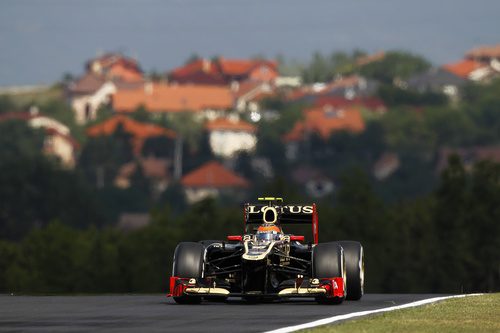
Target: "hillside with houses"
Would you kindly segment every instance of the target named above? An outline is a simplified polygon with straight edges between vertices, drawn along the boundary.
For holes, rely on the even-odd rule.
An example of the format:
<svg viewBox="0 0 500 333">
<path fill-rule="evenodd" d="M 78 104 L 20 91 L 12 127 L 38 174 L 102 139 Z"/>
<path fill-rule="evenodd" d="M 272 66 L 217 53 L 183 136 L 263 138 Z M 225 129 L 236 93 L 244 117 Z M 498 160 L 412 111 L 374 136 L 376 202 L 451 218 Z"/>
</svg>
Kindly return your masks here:
<svg viewBox="0 0 500 333">
<path fill-rule="evenodd" d="M 373 235 L 364 234 L 356 226 L 367 219 L 374 219 L 373 225 L 411 220 L 413 224 L 402 232 L 429 227 L 425 223 L 443 218 L 455 202 L 475 202 L 476 187 L 463 184 L 487 184 L 492 192 L 481 194 L 486 204 L 494 206 L 497 199 L 500 156 L 500 45 L 476 47 L 449 64 L 432 64 L 420 56 L 401 51 L 336 53 L 329 55 L 316 54 L 308 64 L 259 58 L 235 59 L 219 56 L 209 59 L 194 56 L 184 64 L 155 73 L 144 73 L 139 60 L 120 53 L 107 53 L 88 60 L 80 73 L 74 73 L 48 89 L 0 94 L 0 237 L 10 241 L 41 237 L 45 231 L 74 233 L 84 229 L 83 239 L 113 244 L 138 260 L 126 241 L 115 243 L 115 231 L 124 237 L 195 238 L 204 234 L 204 228 L 238 230 L 230 220 L 239 214 L 239 204 L 263 194 L 284 196 L 291 201 L 319 202 L 326 220 L 344 222 L 344 232 L 375 243 Z M 110 291 L 155 290 L 160 281 L 129 280 Z M 408 280 L 411 272 L 385 289 L 382 271 L 370 290 L 398 291 Z M 0 279 L 0 288 L 16 280 L 16 272 L 11 273 L 9 281 Z M 413 248 L 391 256 L 413 256 Z M 157 238 L 156 249 L 171 250 L 171 240 L 164 249 Z M 455 225 L 450 221 L 435 228 L 444 230 Z M 457 188 L 464 191 L 464 197 L 455 198 Z M 448 291 L 445 285 L 439 285 L 434 291 Z M 91 227 L 105 230 L 100 237 Z M 471 220 L 457 219 L 462 227 Z M 386 237 L 401 238 L 396 231 Z M 412 285 L 412 291 L 419 291 L 419 285 Z M 388 219 L 376 218 L 378 212 Z"/>
<path fill-rule="evenodd" d="M 468 93 L 474 89 L 494 89 L 500 74 L 500 45 L 474 48 L 454 63 L 432 66 L 423 58 L 402 52 L 333 54 L 330 63 L 326 56 L 317 55 L 308 66 L 303 66 L 301 75 L 286 75 L 286 64 L 267 59 L 228 59 L 221 56 L 210 59 L 194 57 L 183 65 L 152 76 L 144 73 L 138 60 L 118 53 L 108 53 L 89 60 L 83 65 L 83 72 L 58 85 L 59 96 L 41 105 L 35 100 L 2 108 L 1 122 L 22 121 L 31 128 L 44 130 L 43 152 L 57 158 L 63 168 L 82 171 L 90 186 L 98 190 L 111 187 L 131 192 L 135 189 L 134 178 L 141 178 L 149 189 L 142 195 L 149 204 L 142 207 L 144 214 L 170 189 L 180 190 L 179 200 L 191 204 L 208 197 L 227 197 L 239 201 L 263 190 L 261 186 L 278 178 L 289 179 L 297 190 L 316 200 L 336 193 L 342 170 L 351 164 L 364 170 L 381 187 L 402 187 L 391 197 L 409 197 L 429 191 L 432 187 L 405 183 L 404 174 L 414 172 L 415 162 L 421 166 L 422 179 L 433 185 L 437 174 L 445 167 L 448 154 L 457 153 L 467 157 L 466 163 L 471 164 L 483 157 L 499 161 L 498 132 L 486 146 L 479 133 L 459 133 L 464 117 L 472 123 L 477 120 L 467 113 Z M 45 110 L 49 103 L 57 103 L 62 110 Z M 439 133 L 441 125 L 451 127 L 445 137 Z M 200 179 L 195 185 L 188 185 L 193 173 Z M 448 124 L 426 124 L 437 117 Z M 19 97 L 3 95 L 4 104 Z M 118 215 L 130 213 L 125 205 Z M 393 138 L 405 131 L 404 139 Z M 79 133 L 76 140 L 70 128 Z M 224 181 L 218 178 L 219 173 L 225 174 Z"/>
</svg>

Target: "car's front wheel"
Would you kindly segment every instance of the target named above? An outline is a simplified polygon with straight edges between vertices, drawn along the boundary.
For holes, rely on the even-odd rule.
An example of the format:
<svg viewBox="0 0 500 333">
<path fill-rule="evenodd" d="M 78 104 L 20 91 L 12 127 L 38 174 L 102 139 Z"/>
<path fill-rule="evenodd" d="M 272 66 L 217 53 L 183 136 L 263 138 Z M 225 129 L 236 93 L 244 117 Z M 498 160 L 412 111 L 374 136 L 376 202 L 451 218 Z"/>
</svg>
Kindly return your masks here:
<svg viewBox="0 0 500 333">
<path fill-rule="evenodd" d="M 193 242 L 182 242 L 177 245 L 174 254 L 174 260 L 172 274 L 174 276 L 184 278 L 201 278 L 203 271 L 204 247 L 202 244 Z M 183 295 L 174 297 L 175 302 L 182 304 L 195 304 L 200 303 L 202 299 L 200 296 Z"/>
<path fill-rule="evenodd" d="M 312 276 L 319 279 L 324 278 L 342 277 L 344 282 L 344 297 L 333 297 L 329 298 L 325 296 L 320 296 L 315 299 L 320 303 L 325 304 L 341 304 L 345 297 L 346 284 L 345 263 L 345 259 L 342 246 L 334 241 L 329 243 L 324 243 L 316 245 L 313 249 L 312 256 Z"/>
</svg>

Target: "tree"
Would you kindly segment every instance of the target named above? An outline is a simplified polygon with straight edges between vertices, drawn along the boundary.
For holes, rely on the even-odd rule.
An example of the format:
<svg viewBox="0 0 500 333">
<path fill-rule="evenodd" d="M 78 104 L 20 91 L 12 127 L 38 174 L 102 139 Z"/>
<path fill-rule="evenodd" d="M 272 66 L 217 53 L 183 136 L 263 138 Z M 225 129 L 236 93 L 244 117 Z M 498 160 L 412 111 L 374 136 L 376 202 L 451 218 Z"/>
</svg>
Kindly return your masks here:
<svg viewBox="0 0 500 333">
<path fill-rule="evenodd" d="M 0 95 L 0 114 L 14 111 L 16 108 L 15 104 L 14 103 L 11 98 L 7 95 Z"/>
<path fill-rule="evenodd" d="M 485 291 L 492 292 L 500 290 L 500 273 L 498 270 L 498 264 L 500 260 L 498 249 L 500 242 L 500 211 L 498 207 L 500 207 L 500 164 L 489 161 L 481 161 L 475 165 L 471 176 L 472 184 L 470 190 L 470 194 L 467 212 L 467 239 L 472 242 L 468 256 L 463 259 L 470 259 L 466 268 L 468 275 L 466 286 L 468 291 Z"/>
<path fill-rule="evenodd" d="M 368 177 L 360 168 L 352 168 L 344 172 L 339 179 L 339 190 L 335 198 L 334 212 L 326 219 L 320 215 L 322 220 L 320 228 L 321 232 L 321 239 L 349 239 L 361 241 L 365 249 L 367 276 L 371 277 L 367 285 L 368 290 L 379 290 L 383 288 L 385 262 L 387 258 L 382 253 L 386 254 L 391 244 L 390 239 L 383 230 L 388 230 L 386 208 L 382 201 L 375 195 Z"/>
<path fill-rule="evenodd" d="M 140 105 L 134 112 L 130 114 L 131 118 L 132 118 L 137 121 L 142 122 L 148 122 L 150 119 L 150 114 L 147 110 L 144 105 Z"/>
<path fill-rule="evenodd" d="M 201 59 L 203 58 L 197 53 L 195 52 L 191 54 L 186 60 L 184 64 L 186 65 Z"/>
<path fill-rule="evenodd" d="M 392 51 L 386 53 L 383 59 L 378 61 L 369 63 L 361 67 L 359 71 L 361 75 L 380 81 L 386 84 L 393 84 L 395 79 L 405 79 L 414 74 L 420 73 L 430 68 L 431 64 L 424 58 L 410 53 L 399 51 Z"/>
<path fill-rule="evenodd" d="M 168 138 L 164 136 L 159 136 L 155 137 L 150 137 L 146 139 L 142 147 L 141 156 L 154 156 L 160 158 L 170 158 L 174 155 L 175 143 L 175 139 Z"/>
<path fill-rule="evenodd" d="M 112 184 L 120 167 L 133 159 L 133 155 L 130 140 L 130 134 L 126 133 L 120 124 L 112 136 L 101 136 L 89 139 L 87 143 L 82 150 L 79 162 L 79 167 L 83 172 L 86 178 L 97 187 L 101 188 Z"/>
<path fill-rule="evenodd" d="M 401 105 L 406 106 L 410 105 L 413 106 L 445 106 L 448 102 L 447 96 L 442 93 L 434 92 L 430 91 L 422 92 L 423 93 L 399 88 L 392 85 L 386 84 L 382 84 L 378 90 L 378 94 L 385 104 L 389 106 L 397 106 Z"/>
<path fill-rule="evenodd" d="M 51 98 L 49 99 L 37 104 L 39 105 L 40 113 L 47 116 L 52 117 L 57 120 L 69 127 L 72 136 L 76 138 L 80 142 L 84 142 L 86 137 L 84 133 L 84 128 L 75 123 L 74 113 L 71 109 L 69 105 L 61 98 Z"/>
<path fill-rule="evenodd" d="M 466 223 L 468 195 L 468 181 L 466 173 L 460 159 L 456 154 L 449 158 L 447 169 L 443 171 L 441 178 L 441 183 L 436 192 L 436 196 L 437 204 L 434 219 L 436 227 L 437 242 L 440 250 L 436 255 L 435 265 L 436 289 L 451 292 L 463 292 L 463 283 L 466 282 L 467 271 L 463 262 L 469 260 L 470 252 L 470 242 L 467 236 L 468 227 Z"/>
<path fill-rule="evenodd" d="M 188 146 L 191 151 L 195 151 L 198 149 L 200 140 L 203 132 L 202 128 L 202 124 L 196 120 L 194 115 L 192 112 L 186 111 L 172 115 L 170 120 L 170 124 L 177 134 L 181 136 Z"/>
</svg>

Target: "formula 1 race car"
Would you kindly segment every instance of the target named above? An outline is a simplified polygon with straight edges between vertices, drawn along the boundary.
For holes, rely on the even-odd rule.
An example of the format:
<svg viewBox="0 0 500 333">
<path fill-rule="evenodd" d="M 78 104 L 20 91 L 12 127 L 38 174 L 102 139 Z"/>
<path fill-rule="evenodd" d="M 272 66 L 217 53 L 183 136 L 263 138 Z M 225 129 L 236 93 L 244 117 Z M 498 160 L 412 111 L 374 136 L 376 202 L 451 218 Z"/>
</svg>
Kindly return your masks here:
<svg viewBox="0 0 500 333">
<path fill-rule="evenodd" d="M 315 205 L 284 205 L 282 198 L 259 198 L 259 204 L 244 204 L 244 216 L 245 234 L 235 236 L 228 236 L 226 241 L 211 240 L 196 242 L 180 242 L 175 250 L 172 275 L 170 279 L 170 294 L 177 303 L 188 304 L 200 303 L 202 299 L 211 300 L 224 300 L 228 297 L 241 297 L 251 302 L 296 297 L 314 297 L 317 302 L 327 304 L 340 304 L 344 299 L 358 300 L 363 296 L 364 278 L 364 269 L 363 248 L 359 242 L 351 241 L 338 241 L 318 244 L 318 216 Z M 282 225 L 312 224 L 312 242 L 304 243 L 304 236 L 283 233 Z"/>
</svg>

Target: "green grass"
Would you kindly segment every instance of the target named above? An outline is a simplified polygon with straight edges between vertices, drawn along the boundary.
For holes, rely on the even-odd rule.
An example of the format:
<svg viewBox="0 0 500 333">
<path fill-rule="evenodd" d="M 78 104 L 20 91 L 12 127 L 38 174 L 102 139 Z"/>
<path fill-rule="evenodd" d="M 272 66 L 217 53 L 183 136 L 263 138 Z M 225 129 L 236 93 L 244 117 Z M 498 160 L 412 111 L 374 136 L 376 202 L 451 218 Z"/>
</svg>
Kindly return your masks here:
<svg viewBox="0 0 500 333">
<path fill-rule="evenodd" d="M 64 93 L 62 88 L 56 85 L 43 89 L 33 91 L 14 93 L 0 93 L 0 96 L 5 96 L 9 98 L 17 108 L 24 108 L 32 104 L 39 105 L 44 104 L 51 100 L 64 100 Z"/>
<path fill-rule="evenodd" d="M 402 332 L 406 333 L 417 332 L 492 332 L 500 332 L 500 293 L 452 299 L 411 309 L 398 310 L 362 319 L 347 322 L 335 325 L 328 325 L 302 331 L 312 333 L 363 332 Z"/>
</svg>

